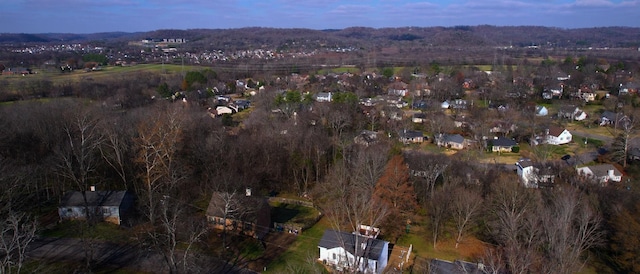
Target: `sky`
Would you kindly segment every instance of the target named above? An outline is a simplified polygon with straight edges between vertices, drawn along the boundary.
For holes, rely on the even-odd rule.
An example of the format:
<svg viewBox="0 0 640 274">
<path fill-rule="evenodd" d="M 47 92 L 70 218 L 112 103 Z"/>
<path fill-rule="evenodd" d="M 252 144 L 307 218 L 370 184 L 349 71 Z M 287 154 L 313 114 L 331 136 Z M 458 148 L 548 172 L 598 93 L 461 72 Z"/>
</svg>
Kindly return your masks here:
<svg viewBox="0 0 640 274">
<path fill-rule="evenodd" d="M 563 28 L 573 28 L 617 26 L 640 27 L 640 0 L 428 0 L 208 0 L 0 0 L 0 33 L 89 33 L 122 31 L 127 32 L 150 31 L 161 29 L 223 29 L 249 27 L 340 29 L 354 26 L 380 28 L 391 27 L 417 27 L 475 25 L 516 26 L 547 26 Z"/>
</svg>

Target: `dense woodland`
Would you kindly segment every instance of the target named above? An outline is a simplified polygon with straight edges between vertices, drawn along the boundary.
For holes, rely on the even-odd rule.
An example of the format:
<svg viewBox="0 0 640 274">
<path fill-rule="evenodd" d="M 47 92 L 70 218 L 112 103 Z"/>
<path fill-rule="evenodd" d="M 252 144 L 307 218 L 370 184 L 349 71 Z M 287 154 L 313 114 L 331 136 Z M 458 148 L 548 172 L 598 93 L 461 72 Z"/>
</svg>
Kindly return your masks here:
<svg viewBox="0 0 640 274">
<path fill-rule="evenodd" d="M 638 200 L 638 163 L 624 161 L 627 184 L 604 187 L 579 180 L 572 165 L 548 157 L 545 151 L 530 152 L 558 175 L 552 188 L 524 189 L 515 174 L 498 165 L 477 162 L 482 146 L 449 156 L 404 146 L 396 140 L 398 130 L 410 128 L 432 133 L 456 132 L 479 141 L 489 129 L 488 121 L 498 119 L 520 125 L 511 135 L 521 143 L 554 121 L 534 116 L 532 109 L 560 73 L 571 74 L 559 104 L 585 104 L 568 96 L 586 82 L 600 90 L 616 91 L 621 82 L 637 78 L 615 75 L 640 73 L 638 52 L 623 51 L 630 59 L 607 50 L 594 53 L 565 48 L 541 53 L 524 48 L 498 52 L 493 47 L 508 40 L 520 46 L 556 40 L 562 48 L 567 33 L 579 38 L 586 30 L 543 29 L 525 37 L 520 28 L 471 27 L 415 29 L 265 30 L 270 35 L 238 37 L 225 32 L 256 33 L 253 29 L 225 30 L 219 40 L 210 30 L 170 31 L 194 41 L 189 47 L 210 47 L 211 40 L 232 47 L 281 43 L 274 39 L 312 39 L 358 47 L 359 51 L 339 56 L 325 55 L 321 61 L 354 64 L 361 72 L 332 77 L 312 66 L 320 59 L 285 60 L 275 65 L 261 60 L 251 69 L 243 69 L 241 60 L 179 72 L 138 72 L 87 81 L 30 80 L 0 77 L 0 180 L 2 231 L 0 273 L 20 272 L 28 262 L 23 244 L 58 220 L 50 220 L 62 195 L 69 190 L 109 189 L 126 190 L 136 194 L 136 216 L 125 225 L 135 232 L 135 240 L 158 251 L 171 273 L 209 272 L 201 263 L 204 254 L 230 262 L 242 255 L 222 252 L 225 247 L 206 245 L 206 225 L 202 210 L 214 191 L 243 192 L 247 187 L 264 196 L 284 193 L 312 201 L 335 228 L 354 231 L 360 223 L 382 228 L 384 239 L 393 243 L 405 233 L 407 221 L 423 219 L 430 232 L 423 238 L 435 246 L 445 237 L 460 243 L 470 236 L 488 243 L 486 253 L 475 260 L 489 266 L 493 273 L 576 273 L 587 264 L 600 273 L 640 273 L 640 204 Z M 418 98 L 433 104 L 426 111 L 431 121 L 418 126 L 379 114 L 389 109 L 362 107 L 358 99 L 384 94 L 396 78 L 414 86 L 429 83 L 432 94 Z M 611 27 L 586 40 L 571 40 L 574 45 L 613 47 L 638 43 L 637 32 Z M 50 56 L 24 56 L 3 52 L 0 64 L 17 67 L 17 60 L 40 68 L 45 60 L 77 60 L 78 68 L 91 61 L 76 52 Z M 478 104 L 463 112 L 442 113 L 437 103 L 458 97 L 513 106 L 503 113 Z M 215 118 L 206 109 L 217 106 L 216 94 L 251 100 L 251 109 Z M 607 110 L 622 111 L 637 121 L 637 94 L 597 101 Z M 385 137 L 371 147 L 354 144 L 354 138 L 364 129 L 382 132 Z M 99 221 L 90 219 L 75 228 L 80 238 L 91 243 L 89 229 Z M 332 103 L 313 102 L 310 95 L 329 91 L 339 94 Z M 83 272 L 96 270 L 89 243 Z M 600 157 L 599 161 L 623 164 L 614 152 Z M 493 65 L 493 78 L 472 64 Z M 469 78 L 475 83 L 473 96 L 461 86 Z M 247 86 L 265 87 L 253 97 L 245 93 Z M 473 129 L 457 128 L 453 122 L 463 118 Z M 486 47 L 453 48 L 458 41 Z M 617 36 L 616 44 L 608 45 L 609 36 Z M 529 51 L 539 61 L 527 61 Z M 237 80 L 250 82 L 245 86 L 236 86 Z M 386 56 L 383 47 L 395 48 Z M 352 39 L 368 44 L 349 44 Z M 290 63 L 298 66 L 292 75 Z"/>
</svg>

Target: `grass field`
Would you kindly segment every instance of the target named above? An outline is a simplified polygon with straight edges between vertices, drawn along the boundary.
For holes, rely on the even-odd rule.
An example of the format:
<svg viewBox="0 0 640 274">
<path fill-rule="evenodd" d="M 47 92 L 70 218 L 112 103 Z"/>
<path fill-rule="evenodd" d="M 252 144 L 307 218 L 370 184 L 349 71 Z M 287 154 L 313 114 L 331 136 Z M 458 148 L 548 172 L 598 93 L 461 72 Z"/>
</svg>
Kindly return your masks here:
<svg viewBox="0 0 640 274">
<path fill-rule="evenodd" d="M 147 72 L 173 74 L 191 71 L 197 71 L 205 69 L 205 67 L 193 66 L 185 66 L 169 64 L 139 64 L 141 65 L 127 66 L 109 66 L 105 67 L 101 70 L 97 71 L 86 72 L 82 69 L 74 70 L 73 72 L 63 73 L 56 69 L 48 70 L 34 70 L 34 74 L 23 76 L 19 75 L 3 76 L 0 79 L 5 80 L 11 85 L 18 82 L 36 80 L 48 80 L 56 84 L 74 82 L 97 80 L 116 79 L 120 75 L 130 74 L 138 72 Z"/>
</svg>

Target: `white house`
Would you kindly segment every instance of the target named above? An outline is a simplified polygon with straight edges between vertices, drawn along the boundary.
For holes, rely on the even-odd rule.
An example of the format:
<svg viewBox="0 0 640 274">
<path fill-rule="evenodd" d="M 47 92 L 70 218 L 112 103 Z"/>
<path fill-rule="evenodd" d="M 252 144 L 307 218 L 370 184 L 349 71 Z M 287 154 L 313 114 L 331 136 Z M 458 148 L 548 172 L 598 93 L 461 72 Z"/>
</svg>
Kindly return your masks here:
<svg viewBox="0 0 640 274">
<path fill-rule="evenodd" d="M 332 230 L 327 229 L 324 233 L 318 245 L 319 251 L 319 256 L 318 260 L 324 264 L 332 266 L 338 271 L 345 271 L 363 273 L 382 273 L 388 264 L 389 242 L 377 239 L 371 236 L 362 235 L 356 232 L 350 233 Z"/>
<path fill-rule="evenodd" d="M 547 186 L 553 184 L 555 176 L 547 169 L 543 169 L 536 167 L 530 159 L 526 158 L 520 158 L 515 164 L 517 169 L 517 173 L 521 180 L 524 186 L 528 188 L 535 188 Z"/>
<path fill-rule="evenodd" d="M 622 174 L 617 168 L 610 164 L 602 164 L 598 165 L 581 167 L 577 168 L 578 175 L 582 176 L 588 179 L 592 179 L 599 183 L 603 185 L 609 182 L 622 182 Z"/>
<path fill-rule="evenodd" d="M 547 116 L 548 114 L 548 110 L 545 106 L 539 105 L 537 107 L 536 105 L 536 110 L 535 115 L 538 116 Z"/>
<path fill-rule="evenodd" d="M 331 102 L 332 100 L 332 93 L 330 92 L 319 92 L 316 96 L 315 100 L 318 102 Z"/>
<path fill-rule="evenodd" d="M 545 142 L 548 144 L 555 145 L 560 145 L 570 143 L 572 140 L 572 135 L 567 129 L 555 126 L 552 126 L 547 129 L 547 133 L 545 138 Z"/>
</svg>

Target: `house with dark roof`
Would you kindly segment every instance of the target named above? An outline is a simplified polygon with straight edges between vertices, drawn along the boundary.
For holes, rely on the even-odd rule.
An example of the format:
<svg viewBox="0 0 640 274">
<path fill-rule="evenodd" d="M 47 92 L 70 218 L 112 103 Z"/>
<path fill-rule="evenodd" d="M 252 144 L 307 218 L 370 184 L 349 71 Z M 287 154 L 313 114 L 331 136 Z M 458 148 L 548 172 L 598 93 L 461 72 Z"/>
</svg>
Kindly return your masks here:
<svg viewBox="0 0 640 274">
<path fill-rule="evenodd" d="M 334 268 L 338 271 L 342 271 L 364 273 L 382 273 L 386 268 L 389 258 L 389 242 L 378 239 L 374 237 L 360 234 L 356 232 L 350 233 L 327 229 L 324 233 L 318 245 L 319 251 L 319 261 Z"/>
<path fill-rule="evenodd" d="M 58 211 L 60 219 L 65 220 L 85 220 L 89 217 L 94 217 L 101 220 L 119 225 L 126 219 L 133 206 L 134 199 L 133 195 L 126 191 L 68 191 L 62 198 Z M 88 214 L 96 214 L 93 216 Z"/>
<path fill-rule="evenodd" d="M 576 168 L 578 175 L 584 178 L 589 180 L 593 180 L 601 185 L 605 185 L 610 182 L 622 182 L 622 174 L 616 167 L 611 164 L 601 164 L 599 165 L 587 166 Z"/>
<path fill-rule="evenodd" d="M 421 143 L 423 142 L 425 138 L 423 132 L 420 131 L 408 130 L 405 129 L 398 132 L 399 137 L 399 141 L 405 144 L 414 143 Z"/>
<path fill-rule="evenodd" d="M 458 134 L 441 134 L 435 137 L 436 145 L 443 147 L 460 150 L 458 149 L 463 149 L 466 147 L 467 143 L 465 139 L 462 135 Z"/>
<path fill-rule="evenodd" d="M 498 137 L 489 141 L 492 153 L 493 152 L 512 152 L 513 148 L 517 146 L 517 142 L 514 141 L 514 140 L 503 137 Z"/>
<path fill-rule="evenodd" d="M 624 121 L 628 119 L 625 115 L 621 113 L 617 113 L 609 111 L 605 111 L 601 114 L 600 118 L 600 122 L 599 125 L 601 126 L 614 125 Z"/>
<path fill-rule="evenodd" d="M 206 214 L 207 219 L 211 228 L 245 235 L 261 239 L 268 233 L 271 225 L 271 209 L 266 197 L 251 196 L 251 189 L 246 189 L 244 194 L 233 192 L 214 192 L 209 203 Z"/>
</svg>

